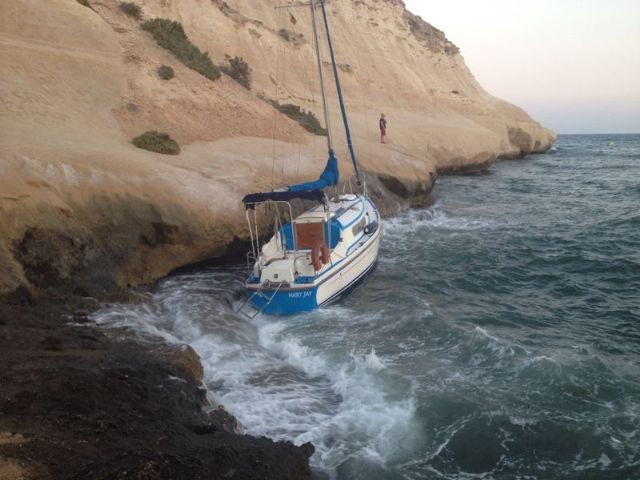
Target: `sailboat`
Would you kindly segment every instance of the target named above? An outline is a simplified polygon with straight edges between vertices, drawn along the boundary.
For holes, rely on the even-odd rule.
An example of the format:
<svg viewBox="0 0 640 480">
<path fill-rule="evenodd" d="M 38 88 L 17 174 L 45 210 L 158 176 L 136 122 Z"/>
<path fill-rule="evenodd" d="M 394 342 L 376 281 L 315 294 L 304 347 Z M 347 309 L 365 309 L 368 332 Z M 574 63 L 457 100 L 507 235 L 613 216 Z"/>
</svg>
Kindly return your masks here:
<svg viewBox="0 0 640 480">
<path fill-rule="evenodd" d="M 379 211 L 367 193 L 366 185 L 361 177 L 353 145 L 331 38 L 324 0 L 310 0 L 311 16 L 327 136 L 328 158 L 325 169 L 317 180 L 285 187 L 275 191 L 249 194 L 243 198 L 251 241 L 251 250 L 246 257 L 251 271 L 246 282 L 247 297 L 239 309 L 245 313 L 245 307 L 250 306 L 252 317 L 260 313 L 272 315 L 290 315 L 314 310 L 337 300 L 361 283 L 376 266 L 381 235 Z M 318 7 L 322 14 L 324 28 L 349 152 L 355 173 L 343 186 L 342 193 L 338 193 L 340 173 L 333 143 L 317 20 Z M 257 214 L 258 207 L 265 204 L 271 206 L 269 210 L 275 217 L 275 234 L 262 245 Z M 313 202 L 313 207 L 296 216 L 291 202 L 297 200 Z M 334 190 L 331 197 L 326 190 Z"/>
</svg>

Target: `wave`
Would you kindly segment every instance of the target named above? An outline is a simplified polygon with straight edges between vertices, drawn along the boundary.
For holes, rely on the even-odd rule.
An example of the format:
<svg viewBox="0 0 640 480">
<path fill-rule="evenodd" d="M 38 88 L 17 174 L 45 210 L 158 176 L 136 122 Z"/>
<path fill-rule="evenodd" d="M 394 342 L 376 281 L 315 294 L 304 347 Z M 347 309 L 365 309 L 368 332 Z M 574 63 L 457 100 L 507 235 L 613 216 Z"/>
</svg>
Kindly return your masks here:
<svg viewBox="0 0 640 480">
<path fill-rule="evenodd" d="M 212 392 L 210 396 L 237 417 L 246 433 L 301 444 L 311 441 L 316 449 L 311 465 L 333 477 L 338 466 L 346 461 L 358 458 L 383 464 L 395 451 L 411 429 L 414 402 L 411 396 L 396 398 L 389 394 L 388 378 L 393 376 L 382 357 L 371 347 L 343 351 L 339 347 L 343 339 L 336 338 L 332 348 L 323 351 L 305 344 L 296 330 L 308 330 L 310 322 L 331 318 L 335 323 L 352 318 L 352 313 L 342 307 L 333 307 L 308 315 L 279 321 L 259 315 L 251 323 L 235 315 L 224 300 L 237 277 L 217 278 L 212 275 L 200 275 L 182 279 L 177 277 L 164 282 L 150 300 L 143 304 L 113 306 L 94 315 L 94 320 L 100 325 L 131 329 L 143 336 L 172 342 L 189 344 L 199 355 L 204 368 L 204 383 Z"/>
<path fill-rule="evenodd" d="M 384 238 L 390 238 L 394 239 L 399 236 L 405 236 L 409 233 L 412 233 L 421 228 L 454 231 L 471 231 L 489 228 L 494 226 L 492 223 L 482 220 L 475 219 L 462 216 L 452 216 L 446 213 L 440 204 L 437 203 L 428 209 L 411 210 L 399 216 L 384 221 Z"/>
<path fill-rule="evenodd" d="M 386 370 L 386 365 L 373 348 L 366 352 L 351 351 L 345 356 L 330 358 L 301 343 L 300 339 L 286 332 L 288 324 L 260 318 L 255 324 L 258 330 L 259 344 L 289 366 L 294 367 L 319 383 L 322 388 L 300 390 L 301 385 L 297 382 L 285 396 L 292 394 L 302 399 L 312 398 L 317 402 L 314 409 L 317 413 L 312 425 L 306 423 L 311 409 L 283 408 L 281 395 L 274 395 L 268 401 L 273 404 L 263 406 L 268 412 L 273 407 L 280 409 L 279 418 L 275 419 L 267 415 L 257 415 L 255 423 L 247 431 L 277 438 L 290 439 L 291 432 L 300 431 L 292 440 L 297 444 L 312 442 L 316 448 L 316 455 L 312 462 L 318 467 L 331 472 L 346 460 L 359 457 L 383 463 L 395 450 L 398 438 L 403 437 L 409 428 L 414 410 L 412 398 L 390 402 L 387 396 L 384 381 L 380 374 Z M 247 397 L 242 404 L 235 403 L 231 408 L 242 418 L 246 417 L 244 410 L 250 405 L 254 409 L 254 400 Z M 280 434 L 277 430 L 284 424 L 290 426 L 290 431 Z"/>
<path fill-rule="evenodd" d="M 502 367 L 504 362 L 511 363 L 519 363 L 530 354 L 528 351 L 518 345 L 506 343 L 504 340 L 500 340 L 492 335 L 484 328 L 476 326 L 471 333 L 466 341 L 462 344 L 461 353 L 461 360 L 463 364 L 467 364 L 479 367 Z"/>
</svg>

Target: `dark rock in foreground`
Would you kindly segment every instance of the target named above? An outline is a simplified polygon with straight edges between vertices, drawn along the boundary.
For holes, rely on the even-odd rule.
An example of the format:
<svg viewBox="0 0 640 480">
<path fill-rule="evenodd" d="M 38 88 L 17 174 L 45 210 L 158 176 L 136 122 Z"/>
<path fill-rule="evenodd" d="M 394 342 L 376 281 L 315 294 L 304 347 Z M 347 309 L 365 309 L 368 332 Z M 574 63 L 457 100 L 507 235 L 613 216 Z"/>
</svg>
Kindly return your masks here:
<svg viewBox="0 0 640 480">
<path fill-rule="evenodd" d="M 72 313 L 88 306 L 79 300 L 73 300 L 63 306 L 59 302 L 43 301 L 32 307 L 0 304 L 0 478 L 74 479 L 302 479 L 310 477 L 308 461 L 314 450 L 310 443 L 299 448 L 288 442 L 276 442 L 237 433 L 237 423 L 233 417 L 220 408 L 206 413 L 206 392 L 201 386 L 201 368 L 194 352 L 188 348 L 151 345 L 147 348 L 124 335 L 116 339 L 91 324 L 84 313 Z M 73 321 L 77 326 L 66 325 Z"/>
</svg>

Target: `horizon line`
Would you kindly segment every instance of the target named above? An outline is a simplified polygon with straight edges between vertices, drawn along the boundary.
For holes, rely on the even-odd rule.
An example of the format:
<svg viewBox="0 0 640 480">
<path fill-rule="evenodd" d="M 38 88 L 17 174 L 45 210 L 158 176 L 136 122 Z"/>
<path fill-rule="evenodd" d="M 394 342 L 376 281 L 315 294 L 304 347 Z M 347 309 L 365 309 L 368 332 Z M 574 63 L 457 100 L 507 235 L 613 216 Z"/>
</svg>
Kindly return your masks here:
<svg viewBox="0 0 640 480">
<path fill-rule="evenodd" d="M 605 133 L 607 132 L 603 133 L 557 133 L 558 136 L 563 135 L 571 135 L 575 136 L 582 135 L 640 135 L 640 132 L 613 132 Z"/>
</svg>

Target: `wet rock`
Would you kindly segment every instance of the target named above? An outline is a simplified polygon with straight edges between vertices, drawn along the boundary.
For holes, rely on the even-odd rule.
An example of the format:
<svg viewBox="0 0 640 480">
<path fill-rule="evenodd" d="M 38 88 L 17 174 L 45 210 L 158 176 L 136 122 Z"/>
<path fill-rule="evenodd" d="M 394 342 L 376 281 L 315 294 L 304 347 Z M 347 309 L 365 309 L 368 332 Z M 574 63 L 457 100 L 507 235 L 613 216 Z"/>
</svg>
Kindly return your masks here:
<svg viewBox="0 0 640 480">
<path fill-rule="evenodd" d="M 527 132 L 521 128 L 509 126 L 508 129 L 508 137 L 510 142 L 519 149 L 521 157 L 531 152 L 534 151 L 534 145 L 533 138 L 530 133 Z"/>
<path fill-rule="evenodd" d="M 0 458 L 0 479 L 5 480 L 28 480 L 32 477 L 29 471 L 21 464 L 19 460 L 14 458 Z"/>
<path fill-rule="evenodd" d="M 219 406 L 213 410 L 209 412 L 209 418 L 214 426 L 219 430 L 231 433 L 243 434 L 241 426 L 236 418 L 227 412 L 222 406 Z"/>
<path fill-rule="evenodd" d="M 8 292 L 4 297 L 4 301 L 10 304 L 21 305 L 25 306 L 30 305 L 34 303 L 34 297 L 30 289 L 25 285 L 20 285 L 12 291 Z"/>
<path fill-rule="evenodd" d="M 41 341 L 40 340 L 40 344 L 44 350 L 55 351 L 62 351 L 62 343 L 58 338 L 52 337 L 47 337 Z"/>
<path fill-rule="evenodd" d="M 364 172 L 366 178 L 368 193 L 374 201 L 378 207 L 382 216 L 387 217 L 395 215 L 410 208 L 425 207 L 432 203 L 431 192 L 436 180 L 435 174 L 429 176 L 427 180 L 412 180 L 399 177 L 394 177 L 387 175 Z"/>
<path fill-rule="evenodd" d="M 71 318 L 73 322 L 82 324 L 91 322 L 88 311 L 81 310 L 83 311 L 77 311 L 73 312 Z"/>
<path fill-rule="evenodd" d="M 19 444 L 25 443 L 27 441 L 24 436 L 18 433 L 12 432 L 0 432 L 0 445 Z"/>
<path fill-rule="evenodd" d="M 190 349 L 173 347 L 174 354 L 165 356 L 155 344 L 147 345 L 121 334 L 113 338 L 96 326 L 69 326 L 68 319 L 72 312 L 90 308 L 87 299 L 70 299 L 63 304 L 42 298 L 38 304 L 28 307 L 0 303 L 0 318 L 5 323 L 0 331 L 0 459 L 0 473 L 11 472 L 0 478 L 77 479 L 207 479 L 216 478 L 259 479 L 310 479 L 308 460 L 313 451 L 311 446 L 297 447 L 287 442 L 279 442 L 238 434 L 238 422 L 222 408 L 207 412 L 202 406 L 208 405 L 201 384 L 201 370 L 196 367 L 197 355 Z M 24 465 L 16 459 L 26 459 L 30 461 Z"/>
<path fill-rule="evenodd" d="M 153 350 L 155 355 L 164 359 L 179 369 L 179 378 L 182 378 L 197 385 L 201 385 L 203 378 L 203 368 L 198 355 L 193 348 L 188 345 L 179 345 L 157 344 Z"/>
</svg>

